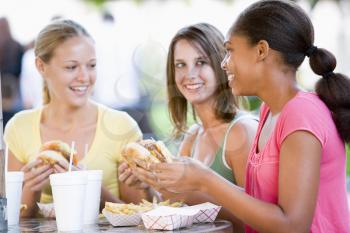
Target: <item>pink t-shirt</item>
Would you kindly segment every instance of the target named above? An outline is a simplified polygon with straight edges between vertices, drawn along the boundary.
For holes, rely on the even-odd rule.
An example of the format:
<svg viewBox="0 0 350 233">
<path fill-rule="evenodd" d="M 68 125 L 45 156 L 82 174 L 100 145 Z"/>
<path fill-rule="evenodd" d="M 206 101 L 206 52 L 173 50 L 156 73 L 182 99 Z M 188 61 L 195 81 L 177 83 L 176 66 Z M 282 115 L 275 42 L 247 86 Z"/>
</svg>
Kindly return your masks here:
<svg viewBox="0 0 350 233">
<path fill-rule="evenodd" d="M 264 148 L 257 154 L 258 139 L 264 123 L 269 113 L 269 108 L 264 103 L 261 108 L 259 128 L 251 151 L 248 159 L 246 181 L 246 193 L 258 199 L 271 203 L 278 204 L 278 190 L 279 158 L 281 146 L 285 138 L 292 133 L 299 130 L 307 131 L 313 134 L 322 143 L 322 154 L 320 170 L 320 177 L 319 188 L 316 207 L 310 232 L 327 233 L 350 232 L 350 214 L 347 201 L 346 186 L 346 175 L 345 168 L 346 164 L 345 147 L 338 133 L 330 112 L 326 105 L 320 100 L 316 94 L 312 93 L 299 92 L 296 96 L 287 103 L 282 110 L 278 118 L 274 129 Z M 248 226 L 246 226 L 246 232 L 250 233 L 257 232 Z"/>
</svg>

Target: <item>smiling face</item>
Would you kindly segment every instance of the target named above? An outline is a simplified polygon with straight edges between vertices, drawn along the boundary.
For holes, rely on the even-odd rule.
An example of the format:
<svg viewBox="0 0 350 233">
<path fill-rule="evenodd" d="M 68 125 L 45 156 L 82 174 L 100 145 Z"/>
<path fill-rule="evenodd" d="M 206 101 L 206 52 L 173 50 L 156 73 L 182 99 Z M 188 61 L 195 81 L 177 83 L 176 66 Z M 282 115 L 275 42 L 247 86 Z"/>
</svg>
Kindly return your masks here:
<svg viewBox="0 0 350 233">
<path fill-rule="evenodd" d="M 214 71 L 210 64 L 209 58 L 195 46 L 186 40 L 182 39 L 175 44 L 174 51 L 175 82 L 177 87 L 183 96 L 193 105 L 200 104 L 207 101 L 214 101 L 214 94 L 217 88 L 218 84 L 215 75 Z"/>
<path fill-rule="evenodd" d="M 228 76 L 230 86 L 234 95 L 239 96 L 245 96 L 256 95 L 257 91 L 259 87 L 259 74 L 260 66 L 258 62 L 257 54 L 258 52 L 256 47 L 251 45 L 247 39 L 243 36 L 237 35 L 230 35 L 225 42 L 226 55 L 222 63 L 222 67 L 226 72 Z"/>
<path fill-rule="evenodd" d="M 66 40 L 54 50 L 52 58 L 46 63 L 37 58 L 37 66 L 47 84 L 52 102 L 59 101 L 68 105 L 76 107 L 86 104 L 88 99 L 90 96 L 96 80 L 96 57 L 94 43 L 89 37 L 83 36 L 76 36 Z"/>
</svg>

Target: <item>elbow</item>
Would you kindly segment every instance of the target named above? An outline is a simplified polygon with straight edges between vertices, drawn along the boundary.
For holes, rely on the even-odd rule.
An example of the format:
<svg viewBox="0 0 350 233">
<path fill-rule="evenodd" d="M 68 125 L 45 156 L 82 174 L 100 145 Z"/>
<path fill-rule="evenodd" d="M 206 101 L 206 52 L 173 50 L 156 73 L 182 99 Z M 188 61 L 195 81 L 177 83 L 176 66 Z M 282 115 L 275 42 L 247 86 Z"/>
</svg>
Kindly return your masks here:
<svg viewBox="0 0 350 233">
<path fill-rule="evenodd" d="M 292 221 L 294 222 L 288 221 L 287 221 L 285 225 L 282 229 L 285 229 L 281 231 L 276 230 L 279 232 L 290 233 L 309 233 L 310 231 L 310 226 L 312 225 L 304 222 Z"/>
</svg>

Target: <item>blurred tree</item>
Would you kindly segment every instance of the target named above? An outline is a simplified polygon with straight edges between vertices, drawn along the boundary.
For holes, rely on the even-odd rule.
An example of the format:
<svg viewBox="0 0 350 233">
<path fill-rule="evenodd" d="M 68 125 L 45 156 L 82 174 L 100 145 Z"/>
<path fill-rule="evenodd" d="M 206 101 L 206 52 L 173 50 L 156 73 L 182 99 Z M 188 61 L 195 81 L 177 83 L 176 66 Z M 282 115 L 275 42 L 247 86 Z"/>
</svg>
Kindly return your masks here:
<svg viewBox="0 0 350 233">
<path fill-rule="evenodd" d="M 310 4 L 311 4 L 311 8 L 314 8 L 316 4 L 320 1 L 322 0 L 309 0 Z M 341 0 L 332 0 L 335 1 L 338 3 L 340 3 Z"/>
</svg>

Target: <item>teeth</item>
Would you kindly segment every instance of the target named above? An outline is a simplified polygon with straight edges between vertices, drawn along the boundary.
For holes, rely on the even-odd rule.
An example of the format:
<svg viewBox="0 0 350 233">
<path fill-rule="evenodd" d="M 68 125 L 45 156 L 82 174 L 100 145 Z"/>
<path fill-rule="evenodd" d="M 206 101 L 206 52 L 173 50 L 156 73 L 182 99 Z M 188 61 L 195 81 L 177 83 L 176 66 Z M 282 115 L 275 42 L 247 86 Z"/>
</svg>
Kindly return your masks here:
<svg viewBox="0 0 350 233">
<path fill-rule="evenodd" d="M 229 76 L 228 74 L 228 80 L 231 81 L 235 78 L 235 75 L 234 74 L 230 74 Z"/>
<path fill-rule="evenodd" d="M 193 90 L 198 89 L 204 85 L 202 84 L 191 84 L 184 86 L 188 89 Z"/>
<path fill-rule="evenodd" d="M 79 86 L 75 87 L 70 87 L 70 89 L 74 90 L 72 91 L 76 91 L 83 92 L 85 91 L 89 88 L 87 86 Z"/>
</svg>

